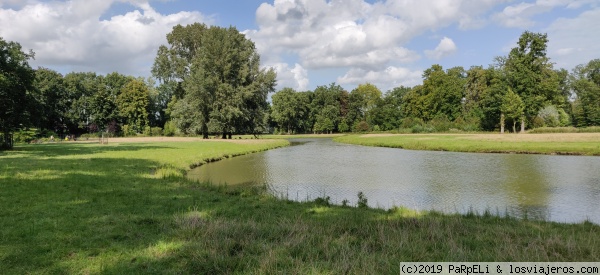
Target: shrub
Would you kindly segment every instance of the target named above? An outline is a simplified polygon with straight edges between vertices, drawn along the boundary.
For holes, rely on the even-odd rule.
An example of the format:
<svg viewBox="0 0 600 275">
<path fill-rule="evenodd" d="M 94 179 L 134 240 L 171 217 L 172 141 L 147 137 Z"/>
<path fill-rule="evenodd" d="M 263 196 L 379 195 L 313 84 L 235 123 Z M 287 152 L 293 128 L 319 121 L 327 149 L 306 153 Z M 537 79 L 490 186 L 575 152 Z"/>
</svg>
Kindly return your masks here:
<svg viewBox="0 0 600 275">
<path fill-rule="evenodd" d="M 149 126 L 145 126 L 143 131 L 143 135 L 146 136 L 151 136 L 152 132 L 151 134 L 151 127 Z"/>
<path fill-rule="evenodd" d="M 359 192 L 358 195 L 358 200 L 357 204 L 358 208 L 368 208 L 368 201 L 366 197 L 363 192 Z"/>
<path fill-rule="evenodd" d="M 354 125 L 354 132 L 365 132 L 369 131 L 369 127 L 370 128 L 367 122 L 365 121 L 360 121 Z"/>
<path fill-rule="evenodd" d="M 165 136 L 173 136 L 175 135 L 177 130 L 175 124 L 172 122 L 174 121 L 167 121 L 164 126 L 164 130 L 163 132 Z"/>
<path fill-rule="evenodd" d="M 13 135 L 13 139 L 14 143 L 29 143 L 37 138 L 35 136 L 35 131 L 31 130 L 18 130 L 20 131 L 16 131 Z"/>
<path fill-rule="evenodd" d="M 151 135 L 154 136 L 162 136 L 163 132 L 163 129 L 159 127 L 152 127 L 151 130 Z"/>
</svg>

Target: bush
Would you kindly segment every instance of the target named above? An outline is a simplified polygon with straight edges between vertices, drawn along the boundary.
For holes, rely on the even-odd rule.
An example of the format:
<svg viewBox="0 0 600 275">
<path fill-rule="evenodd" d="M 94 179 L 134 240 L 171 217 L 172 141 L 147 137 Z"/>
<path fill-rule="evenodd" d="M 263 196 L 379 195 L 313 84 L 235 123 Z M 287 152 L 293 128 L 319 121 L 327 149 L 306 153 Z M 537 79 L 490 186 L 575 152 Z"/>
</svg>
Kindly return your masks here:
<svg viewBox="0 0 600 275">
<path fill-rule="evenodd" d="M 34 140 L 36 139 L 35 131 L 33 130 L 19 130 L 13 134 L 13 139 L 14 143 L 29 143 Z"/>
<path fill-rule="evenodd" d="M 152 127 L 151 130 L 151 135 L 154 136 L 162 136 L 163 132 L 163 129 L 159 127 Z"/>
<path fill-rule="evenodd" d="M 365 121 L 361 121 L 357 123 L 356 123 L 353 128 L 354 128 L 354 132 L 365 132 L 369 131 L 369 127 L 370 128 L 367 122 Z"/>
<path fill-rule="evenodd" d="M 174 136 L 176 133 L 177 129 L 173 121 L 167 121 L 164 126 L 164 130 L 163 132 L 165 136 Z"/>
<path fill-rule="evenodd" d="M 146 136 L 151 136 L 151 127 L 149 126 L 145 126 L 143 131 L 143 135 Z"/>
</svg>

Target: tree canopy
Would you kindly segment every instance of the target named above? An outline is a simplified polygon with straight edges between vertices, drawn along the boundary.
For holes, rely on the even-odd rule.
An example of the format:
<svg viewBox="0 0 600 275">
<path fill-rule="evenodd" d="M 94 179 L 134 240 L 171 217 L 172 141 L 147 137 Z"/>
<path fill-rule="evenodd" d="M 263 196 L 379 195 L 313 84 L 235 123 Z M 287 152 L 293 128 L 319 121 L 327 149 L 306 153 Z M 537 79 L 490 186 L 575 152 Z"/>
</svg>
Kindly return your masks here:
<svg viewBox="0 0 600 275">
<path fill-rule="evenodd" d="M 34 102 L 32 96 L 33 85 L 35 78 L 35 71 L 29 66 L 28 61 L 34 57 L 34 53 L 31 51 L 27 53 L 23 51 L 19 43 L 5 40 L 0 37 L 0 131 L 3 136 L 0 147 L 4 148 L 8 148 L 12 147 L 11 133 L 23 123 L 27 123 L 30 117 L 28 112 L 35 109 L 26 107 Z"/>
</svg>

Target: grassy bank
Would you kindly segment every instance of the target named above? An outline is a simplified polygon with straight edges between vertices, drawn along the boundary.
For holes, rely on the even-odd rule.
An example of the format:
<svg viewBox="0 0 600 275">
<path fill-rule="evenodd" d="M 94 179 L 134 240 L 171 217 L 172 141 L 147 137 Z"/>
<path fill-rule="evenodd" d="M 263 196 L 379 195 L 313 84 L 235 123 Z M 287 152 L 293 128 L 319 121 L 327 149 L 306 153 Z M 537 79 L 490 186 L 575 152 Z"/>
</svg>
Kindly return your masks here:
<svg viewBox="0 0 600 275">
<path fill-rule="evenodd" d="M 447 134 L 419 134 L 397 135 L 388 134 L 376 135 L 353 135 L 334 138 L 339 142 L 370 146 L 374 146 L 421 150 L 496 153 L 518 153 L 541 154 L 586 155 L 600 155 L 600 133 L 561 133 L 559 134 Z"/>
<path fill-rule="evenodd" d="M 59 144 L 19 146 L 10 152 L 0 152 L 0 270 L 5 274 L 48 273 L 84 273 L 123 274 L 156 273 L 210 274 L 219 273 L 369 273 L 398 274 L 399 261 L 600 261 L 600 226 L 586 223 L 572 225 L 485 216 L 421 213 L 400 209 L 388 211 L 331 206 L 321 203 L 300 203 L 277 200 L 255 188 L 237 189 L 218 188 L 189 182 L 177 172 L 207 160 L 285 145 L 287 141 L 253 141 L 249 142 L 179 142 L 88 144 Z M 177 171 L 170 176 L 164 177 L 158 171 L 165 167 Z"/>
</svg>

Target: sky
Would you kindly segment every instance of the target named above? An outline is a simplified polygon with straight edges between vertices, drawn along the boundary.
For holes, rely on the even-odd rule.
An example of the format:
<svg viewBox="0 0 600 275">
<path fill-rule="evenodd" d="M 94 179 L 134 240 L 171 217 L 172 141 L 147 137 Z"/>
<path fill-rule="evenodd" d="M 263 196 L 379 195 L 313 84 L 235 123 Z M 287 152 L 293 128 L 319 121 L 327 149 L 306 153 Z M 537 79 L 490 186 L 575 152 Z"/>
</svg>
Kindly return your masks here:
<svg viewBox="0 0 600 275">
<path fill-rule="evenodd" d="M 186 25 L 196 22 L 226 27 L 234 26 L 256 44 L 263 68 L 274 68 L 278 75 L 277 90 L 289 86 L 299 91 L 310 90 L 335 82 L 349 91 L 364 83 L 374 83 L 384 92 L 398 86 L 413 86 L 422 83 L 422 72 L 436 63 L 447 69 L 454 67 L 489 66 L 497 56 L 506 56 L 524 31 L 547 33 L 549 41 L 547 55 L 556 68 L 571 70 L 576 66 L 600 57 L 600 0 L 326 0 L 155 0 L 0 0 L 0 35 L 4 40 L 19 42 L 25 50 L 34 50 L 36 59 L 30 62 L 33 68 L 42 67 L 53 69 L 63 74 L 75 71 L 105 74 L 113 72 L 136 76 L 148 77 L 159 45 L 167 45 L 166 36 L 176 24 Z"/>
</svg>

